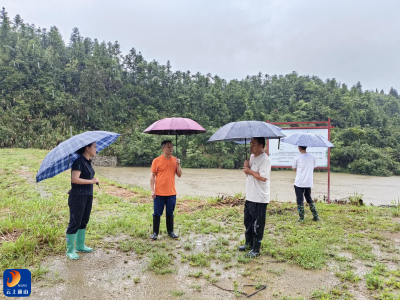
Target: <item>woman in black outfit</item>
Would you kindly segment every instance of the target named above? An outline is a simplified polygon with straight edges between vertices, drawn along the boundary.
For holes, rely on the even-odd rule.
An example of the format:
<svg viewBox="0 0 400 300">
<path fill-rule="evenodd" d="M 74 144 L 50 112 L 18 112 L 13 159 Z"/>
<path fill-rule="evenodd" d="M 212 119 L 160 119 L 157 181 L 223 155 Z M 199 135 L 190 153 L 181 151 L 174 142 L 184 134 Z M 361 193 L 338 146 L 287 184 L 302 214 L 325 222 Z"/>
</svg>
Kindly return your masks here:
<svg viewBox="0 0 400 300">
<path fill-rule="evenodd" d="M 94 142 L 76 151 L 79 156 L 72 165 L 71 174 L 71 189 L 69 193 L 68 203 L 70 211 L 70 218 L 69 225 L 66 232 L 67 248 L 67 256 L 71 259 L 79 259 L 79 255 L 74 251 L 81 252 L 92 252 L 92 248 L 86 247 L 85 244 L 85 238 L 86 226 L 89 220 L 93 199 L 93 184 L 99 184 L 98 178 L 94 178 L 95 173 L 91 165 L 91 160 L 96 154 L 96 143 Z M 76 240 L 76 248 L 73 246 Z"/>
</svg>

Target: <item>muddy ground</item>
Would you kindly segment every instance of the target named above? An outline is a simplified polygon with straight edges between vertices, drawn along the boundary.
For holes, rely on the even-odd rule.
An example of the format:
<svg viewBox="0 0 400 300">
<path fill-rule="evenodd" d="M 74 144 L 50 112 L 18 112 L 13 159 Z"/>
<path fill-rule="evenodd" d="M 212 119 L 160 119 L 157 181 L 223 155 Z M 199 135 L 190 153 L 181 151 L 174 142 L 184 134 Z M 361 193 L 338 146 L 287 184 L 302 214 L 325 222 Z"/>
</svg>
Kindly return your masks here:
<svg viewBox="0 0 400 300">
<path fill-rule="evenodd" d="M 139 256 L 132 251 L 126 252 L 118 251 L 118 242 L 125 241 L 133 238 L 127 236 L 107 237 L 102 242 L 102 248 L 94 246 L 94 253 L 80 253 L 80 259 L 76 261 L 69 260 L 65 255 L 50 257 L 41 265 L 49 270 L 42 279 L 32 284 L 32 293 L 29 299 L 77 300 L 82 299 L 158 299 L 229 299 L 245 298 L 247 297 L 220 289 L 204 278 L 207 273 L 218 279 L 216 285 L 228 289 L 234 289 L 233 284 L 236 280 L 240 291 L 250 294 L 257 291 L 252 287 L 241 288 L 247 284 L 255 284 L 254 277 L 261 278 L 258 283 L 266 285 L 266 289 L 251 297 L 251 299 L 312 299 L 312 292 L 319 290 L 329 291 L 340 285 L 340 279 L 333 274 L 338 270 L 339 266 L 335 261 L 331 262 L 328 267 L 322 270 L 306 270 L 300 267 L 277 261 L 270 257 L 264 255 L 246 264 L 235 266 L 225 270 L 222 265 L 212 262 L 210 267 L 194 267 L 180 261 L 178 254 L 173 265 L 173 273 L 158 275 L 148 268 L 148 259 L 144 256 Z M 214 235 L 193 235 L 188 238 L 184 237 L 180 240 L 172 240 L 164 235 L 157 242 L 150 242 L 156 246 L 164 242 L 175 247 L 178 251 L 182 250 L 185 241 L 190 240 L 195 241 L 194 252 L 200 252 L 207 251 L 207 244 L 216 239 Z M 356 299 L 375 299 L 364 284 L 350 285 L 349 291 Z M 352 260 L 351 264 L 357 275 L 362 277 L 370 270 L 370 266 L 364 262 L 352 259 L 351 253 L 344 252 L 339 254 Z M 377 247 L 374 251 L 381 261 L 385 261 L 385 256 Z M 203 274 L 199 279 L 189 275 L 202 270 Z M 400 237 L 392 236 L 393 240 L 399 247 L 400 243 Z M 396 264 L 392 264 L 390 268 L 395 268 Z M 235 240 L 230 244 L 237 244 Z"/>
<path fill-rule="evenodd" d="M 147 261 L 139 258 L 133 253 L 123 253 L 113 249 L 96 249 L 92 254 L 81 254 L 81 259 L 77 261 L 72 261 L 63 256 L 51 257 L 44 264 L 49 270 L 44 279 L 33 284 L 30 299 L 52 299 L 56 300 L 91 299 L 170 299 L 174 298 L 187 299 L 237 299 L 234 293 L 221 290 L 203 278 L 188 277 L 189 272 L 193 272 L 193 267 L 183 264 L 177 259 L 174 264 L 175 272 L 170 274 L 156 275 L 147 269 Z M 268 285 L 266 289 L 251 297 L 253 299 L 270 299 L 284 295 L 295 297 L 302 296 L 309 297 L 311 292 L 323 287 L 329 289 L 340 282 L 329 270 L 305 270 L 299 267 L 272 261 L 268 257 L 264 257 L 245 265 L 242 269 L 223 270 L 216 284 L 227 289 L 234 289 L 232 281 L 237 280 L 239 287 L 246 284 L 254 284 L 254 281 L 241 275 L 247 268 L 255 269 L 259 267 L 258 273 L 266 280 L 259 283 Z M 241 290 L 247 293 L 253 293 L 255 289 L 249 287 Z M 210 266 L 217 271 L 223 268 L 215 264 Z M 184 292 L 183 296 L 174 296 L 174 291 Z M 179 246 L 181 242 L 171 240 L 170 243 L 175 243 Z M 207 274 L 207 269 L 197 268 Z M 135 283 L 134 278 L 139 278 L 140 282 Z"/>
<path fill-rule="evenodd" d="M 198 278 L 190 277 L 189 274 L 195 271 L 201 271 L 205 274 L 219 273 L 217 285 L 227 289 L 234 289 L 233 282 L 236 281 L 241 291 L 250 294 L 257 291 L 252 287 L 240 288 L 245 284 L 255 284 L 251 277 L 255 275 L 259 278 L 264 278 L 258 283 L 267 285 L 266 289 L 251 297 L 251 299 L 296 299 L 302 297 L 306 299 L 312 299 L 312 292 L 320 289 L 329 291 L 341 282 L 333 273 L 339 268 L 335 263 L 331 263 L 328 268 L 321 270 L 308 270 L 282 262 L 278 262 L 267 256 L 263 256 L 238 268 L 234 267 L 227 270 L 220 265 L 214 263 L 208 268 L 196 268 L 180 262 L 179 258 L 176 258 L 173 266 L 174 272 L 169 274 L 159 275 L 148 269 L 148 263 L 146 259 L 137 255 L 133 252 L 122 252 L 112 248 L 100 248 L 95 247 L 94 252 L 85 254 L 80 253 L 80 259 L 76 261 L 69 260 L 63 255 L 48 258 L 42 265 L 49 270 L 44 278 L 32 284 L 32 293 L 29 299 L 75 300 L 82 299 L 158 299 L 228 299 L 247 298 L 243 296 L 236 296 L 233 292 L 223 291 L 202 277 Z M 365 286 L 360 284 L 348 290 L 356 299 L 375 299 Z M 368 271 L 370 266 L 365 266 L 363 262 L 355 260 L 352 264 L 358 276 L 364 276 Z M 179 249 L 183 246 L 181 240 L 175 241 L 161 235 L 160 240 L 154 243 L 161 243 L 165 241 Z M 204 251 L 204 241 L 210 237 L 196 236 L 197 251 Z M 104 239 L 107 245 L 131 238 L 126 235 L 118 238 L 112 237 Z M 351 254 L 347 252 L 340 254 L 351 259 Z M 394 237 L 395 243 L 400 244 L 400 239 Z"/>
</svg>

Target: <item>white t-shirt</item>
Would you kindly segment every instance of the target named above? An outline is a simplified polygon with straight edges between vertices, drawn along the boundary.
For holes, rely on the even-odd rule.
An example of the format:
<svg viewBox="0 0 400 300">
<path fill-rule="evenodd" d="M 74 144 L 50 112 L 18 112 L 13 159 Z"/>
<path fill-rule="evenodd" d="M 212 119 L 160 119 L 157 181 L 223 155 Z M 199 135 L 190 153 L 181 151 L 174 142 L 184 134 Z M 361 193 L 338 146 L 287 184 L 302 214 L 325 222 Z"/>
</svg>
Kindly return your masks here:
<svg viewBox="0 0 400 300">
<path fill-rule="evenodd" d="M 252 154 L 249 161 L 251 170 L 259 173 L 261 177 L 265 178 L 268 180 L 265 182 L 256 179 L 251 175 L 247 175 L 246 184 L 246 200 L 253 202 L 262 203 L 269 203 L 270 197 L 270 182 L 271 166 L 269 158 L 266 153 L 262 153 L 256 157 Z"/>
<path fill-rule="evenodd" d="M 305 188 L 312 188 L 313 186 L 313 173 L 314 169 L 316 166 L 316 159 L 313 155 L 306 153 L 305 154 L 301 154 L 295 157 L 293 164 L 293 169 L 296 169 L 296 176 L 294 184 L 295 186 Z"/>
</svg>

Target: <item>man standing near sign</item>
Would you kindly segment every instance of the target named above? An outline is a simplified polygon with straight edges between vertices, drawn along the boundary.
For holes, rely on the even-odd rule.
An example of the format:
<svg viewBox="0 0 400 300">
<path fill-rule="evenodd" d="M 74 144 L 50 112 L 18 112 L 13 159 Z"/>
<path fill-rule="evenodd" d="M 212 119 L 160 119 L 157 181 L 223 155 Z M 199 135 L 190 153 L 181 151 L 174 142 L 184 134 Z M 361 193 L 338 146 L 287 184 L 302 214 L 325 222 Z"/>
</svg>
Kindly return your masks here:
<svg viewBox="0 0 400 300">
<path fill-rule="evenodd" d="M 246 183 L 246 200 L 244 210 L 244 224 L 246 229 L 245 236 L 246 241 L 244 245 L 239 247 L 238 250 L 241 251 L 252 250 L 246 255 L 252 258 L 259 256 L 260 247 L 264 232 L 266 217 L 266 211 L 270 196 L 270 181 L 271 165 L 268 155 L 264 152 L 265 144 L 265 139 L 262 137 L 254 137 L 250 143 L 250 151 L 252 154 L 249 161 L 244 161 L 244 172 L 247 176 Z"/>
<path fill-rule="evenodd" d="M 311 211 L 313 215 L 313 220 L 318 221 L 319 219 L 317 211 L 314 203 L 311 197 L 311 189 L 313 186 L 313 172 L 316 165 L 316 158 L 312 155 L 306 152 L 307 147 L 303 146 L 297 146 L 301 154 L 295 157 L 292 168 L 296 171 L 296 176 L 294 184 L 295 191 L 297 200 L 297 204 L 299 215 L 299 222 L 304 222 L 304 196 L 309 206 Z"/>
</svg>

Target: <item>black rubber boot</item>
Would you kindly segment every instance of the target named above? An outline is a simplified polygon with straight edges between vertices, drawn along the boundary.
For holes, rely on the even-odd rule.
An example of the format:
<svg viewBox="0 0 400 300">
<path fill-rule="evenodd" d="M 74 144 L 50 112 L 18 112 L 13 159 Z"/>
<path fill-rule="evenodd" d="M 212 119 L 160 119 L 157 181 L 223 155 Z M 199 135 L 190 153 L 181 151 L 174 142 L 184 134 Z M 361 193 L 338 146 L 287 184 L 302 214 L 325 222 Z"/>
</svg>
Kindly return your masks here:
<svg viewBox="0 0 400 300">
<path fill-rule="evenodd" d="M 248 239 L 246 236 L 246 241 L 244 245 L 239 246 L 238 249 L 240 251 L 246 251 L 253 248 L 253 243 L 252 239 Z"/>
<path fill-rule="evenodd" d="M 153 233 L 151 237 L 149 238 L 152 240 L 157 240 L 158 234 L 159 234 L 160 220 L 160 216 L 153 216 Z"/>
<path fill-rule="evenodd" d="M 310 209 L 313 215 L 313 221 L 319 221 L 319 218 L 318 213 L 316 209 L 316 207 L 314 203 L 310 203 L 310 205 L 309 203 Z"/>
<path fill-rule="evenodd" d="M 168 236 L 172 237 L 170 238 L 178 239 L 178 237 L 174 232 L 173 230 L 174 226 L 174 216 L 166 216 L 166 224 L 167 228 Z"/>
<path fill-rule="evenodd" d="M 253 247 L 251 251 L 245 256 L 248 256 L 250 258 L 254 258 L 259 256 L 260 255 L 260 251 L 261 241 L 257 241 L 259 240 L 255 238 L 253 240 Z"/>
</svg>

